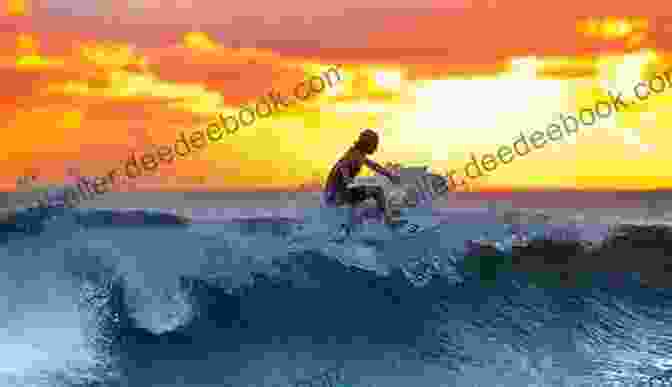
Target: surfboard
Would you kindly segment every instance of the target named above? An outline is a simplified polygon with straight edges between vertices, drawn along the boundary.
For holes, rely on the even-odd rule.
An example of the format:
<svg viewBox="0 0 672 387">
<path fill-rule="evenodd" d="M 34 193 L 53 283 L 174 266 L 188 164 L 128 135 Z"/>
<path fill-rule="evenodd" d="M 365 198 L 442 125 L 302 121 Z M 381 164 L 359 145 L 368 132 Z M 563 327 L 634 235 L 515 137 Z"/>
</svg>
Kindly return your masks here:
<svg viewBox="0 0 672 387">
<path fill-rule="evenodd" d="M 388 225 L 381 222 L 376 222 L 354 226 L 349 234 L 342 232 L 333 235 L 328 241 L 341 244 L 350 241 L 377 245 L 400 240 L 406 240 L 418 237 L 428 232 L 438 229 L 442 224 L 441 218 L 429 215 L 418 215 L 402 216 L 398 220 L 397 225 Z"/>
</svg>

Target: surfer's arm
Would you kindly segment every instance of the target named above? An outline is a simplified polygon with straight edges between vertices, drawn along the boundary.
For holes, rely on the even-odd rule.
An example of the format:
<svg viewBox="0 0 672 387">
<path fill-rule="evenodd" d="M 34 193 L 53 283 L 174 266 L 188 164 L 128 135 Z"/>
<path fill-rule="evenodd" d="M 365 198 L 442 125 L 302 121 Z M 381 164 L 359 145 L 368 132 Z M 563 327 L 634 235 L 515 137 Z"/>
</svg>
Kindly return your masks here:
<svg viewBox="0 0 672 387">
<path fill-rule="evenodd" d="M 350 169 L 349 162 L 346 160 L 342 160 L 340 161 L 339 162 L 339 171 L 343 178 L 346 183 L 346 185 L 351 183 L 354 179 L 354 176 L 350 176 Z"/>
<path fill-rule="evenodd" d="M 393 181 L 395 181 L 396 180 L 398 176 L 374 161 L 367 158 L 364 158 L 364 162 L 367 167 L 371 169 L 377 173 L 382 175 Z"/>
</svg>

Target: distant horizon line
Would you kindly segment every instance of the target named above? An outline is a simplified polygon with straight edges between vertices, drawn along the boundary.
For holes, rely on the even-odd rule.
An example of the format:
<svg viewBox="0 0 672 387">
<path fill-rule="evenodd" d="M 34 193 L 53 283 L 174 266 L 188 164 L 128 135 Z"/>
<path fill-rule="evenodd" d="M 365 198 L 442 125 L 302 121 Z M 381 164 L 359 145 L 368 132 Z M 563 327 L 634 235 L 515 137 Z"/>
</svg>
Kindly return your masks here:
<svg viewBox="0 0 672 387">
<path fill-rule="evenodd" d="M 470 191 L 455 191 L 450 193 L 455 194 L 501 193 L 528 193 L 561 192 L 589 192 L 593 193 L 620 192 L 630 192 L 634 193 L 641 192 L 672 192 L 672 187 L 668 188 L 626 188 L 620 187 L 612 188 L 608 187 L 598 188 L 546 188 L 542 187 L 522 188 L 507 187 L 487 188 L 481 187 L 478 189 L 474 189 Z M 187 187 L 176 187 L 162 186 L 157 185 L 156 187 L 142 187 L 131 190 L 111 191 L 120 193 L 147 192 L 207 192 L 230 193 L 246 193 L 255 192 L 278 193 L 296 192 L 305 193 L 321 193 L 323 189 L 298 189 L 294 187 L 260 188 L 248 187 L 250 188 L 231 188 L 227 189 L 207 188 L 199 187 L 195 185 Z M 31 193 L 32 191 L 23 191 L 16 188 L 9 190 L 1 190 L 5 187 L 0 187 L 0 192 L 9 193 Z M 52 184 L 50 188 L 65 188 L 69 184 Z M 47 187 L 40 187 L 43 191 Z"/>
</svg>

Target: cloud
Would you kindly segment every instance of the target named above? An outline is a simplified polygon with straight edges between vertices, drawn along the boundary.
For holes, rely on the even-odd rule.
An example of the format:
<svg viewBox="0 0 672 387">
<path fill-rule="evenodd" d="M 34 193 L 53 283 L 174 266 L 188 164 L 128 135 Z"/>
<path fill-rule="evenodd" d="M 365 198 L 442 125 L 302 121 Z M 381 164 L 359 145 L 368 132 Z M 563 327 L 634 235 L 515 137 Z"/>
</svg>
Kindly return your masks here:
<svg viewBox="0 0 672 387">
<path fill-rule="evenodd" d="M 649 43 L 662 46 L 669 40 L 663 33 L 659 5 L 569 1 L 561 4 L 500 2 L 495 10 L 485 7 L 483 2 L 419 0 L 412 5 L 390 5 L 380 0 L 346 0 L 330 4 L 306 1 L 266 4 L 263 16 L 258 13 L 259 2 L 228 3 L 225 11 L 203 0 L 166 2 L 148 1 L 102 1 L 73 4 L 62 0 L 34 3 L 18 0 L 8 0 L 0 28 L 0 123 L 10 145 L 0 152 L 0 158 L 11 161 L 6 174 L 26 163 L 59 170 L 58 160 L 85 159 L 87 168 L 106 168 L 124 158 L 129 150 L 173 142 L 180 131 L 200 129 L 218 113 L 236 113 L 241 104 L 252 103 L 273 88 L 287 94 L 309 74 L 318 74 L 333 64 L 340 63 L 347 78 L 334 96 L 330 90 L 304 104 L 244 129 L 233 139 L 209 148 L 203 156 L 209 162 L 181 161 L 175 173 L 209 174 L 195 168 L 232 167 L 251 171 L 238 182 L 255 183 L 256 175 L 268 174 L 268 164 L 281 171 L 302 170 L 304 164 L 325 165 L 339 148 L 351 144 L 351 138 L 362 126 L 374 124 L 376 112 L 395 112 L 385 123 L 387 149 L 409 143 L 400 133 L 410 126 L 429 136 L 417 114 L 409 114 L 409 120 L 400 125 L 397 113 L 423 109 L 414 99 L 415 88 L 448 78 L 470 78 L 510 71 L 511 57 L 566 58 L 570 63 L 546 63 L 536 71 L 536 76 L 559 79 L 596 77 L 594 65 L 576 60 L 576 53 L 595 55 L 608 50 L 616 56 L 630 48 Z M 650 21 L 646 30 L 634 26 L 629 36 L 605 27 L 609 39 L 600 39 L 576 22 L 579 12 L 589 18 L 603 13 L 606 8 L 613 16 L 635 14 Z M 440 133 L 465 133 L 453 118 L 449 121 L 439 118 L 434 121 L 450 127 Z M 448 138 L 453 145 L 474 137 L 471 133 Z M 437 94 L 437 101 L 450 98 L 455 91 L 446 89 Z M 436 102 L 436 113 L 445 114 Z"/>
<path fill-rule="evenodd" d="M 60 46 L 60 50 L 46 49 L 38 34 L 0 34 L 0 75 L 7 80 L 0 91 L 0 100 L 7 101 L 10 108 L 0 109 L 0 117 L 9 147 L 5 147 L 0 156 L 13 162 L 4 172 L 15 175 L 29 165 L 40 170 L 46 176 L 59 176 L 65 169 L 63 163 L 77 158 L 87 160 L 85 170 L 95 174 L 114 166 L 126 158 L 130 151 L 142 152 L 158 145 L 173 143 L 181 130 L 189 133 L 204 126 L 219 112 L 237 112 L 236 104 L 247 102 L 275 88 L 294 86 L 315 65 L 304 60 L 283 57 L 270 51 L 228 48 L 209 40 L 204 34 L 187 35 L 182 43 L 166 47 L 143 49 L 121 42 L 79 40 Z M 247 144 L 244 139 L 242 145 L 222 144 L 213 151 L 235 163 L 245 163 L 244 154 L 235 150 Z M 208 167 L 213 161 L 182 160 L 179 167 L 166 169 L 165 173 L 205 173 L 195 167 Z M 278 116 L 281 121 L 298 112 L 293 113 Z M 317 111 L 313 103 L 305 109 Z"/>
<path fill-rule="evenodd" d="M 215 42 L 203 33 L 187 33 L 184 43 L 169 47 L 150 50 L 149 62 L 152 69 L 160 79 L 173 82 L 198 84 L 209 90 L 218 92 L 222 98 L 222 103 L 234 105 L 249 101 L 267 93 L 272 89 L 279 90 L 291 90 L 296 84 L 304 79 L 305 69 L 300 58 L 286 58 L 269 50 L 243 49 L 229 48 Z"/>
</svg>

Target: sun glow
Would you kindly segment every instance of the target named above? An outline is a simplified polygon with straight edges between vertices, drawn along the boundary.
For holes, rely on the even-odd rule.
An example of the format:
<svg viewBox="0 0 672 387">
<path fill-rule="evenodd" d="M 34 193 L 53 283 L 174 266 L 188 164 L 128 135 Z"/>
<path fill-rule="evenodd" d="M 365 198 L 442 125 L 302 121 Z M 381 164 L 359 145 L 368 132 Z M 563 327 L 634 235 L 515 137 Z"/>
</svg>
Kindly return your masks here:
<svg viewBox="0 0 672 387">
<path fill-rule="evenodd" d="M 637 53 L 621 56 L 612 56 L 599 58 L 598 66 L 600 82 L 600 86 L 607 90 L 616 90 L 621 91 L 626 98 L 635 98 L 633 86 L 641 80 L 644 66 L 656 60 L 658 56 L 653 50 L 644 50 Z"/>
<path fill-rule="evenodd" d="M 29 2 L 26 0 L 8 0 L 7 2 L 6 11 L 8 16 L 30 16 L 30 11 Z"/>
<path fill-rule="evenodd" d="M 613 40 L 626 38 L 636 33 L 642 33 L 648 31 L 648 20 L 644 18 L 591 18 L 577 22 L 577 31 L 585 36 L 590 37 L 608 40 Z"/>
<path fill-rule="evenodd" d="M 186 47 L 197 50 L 210 51 L 216 50 L 217 44 L 206 34 L 202 32 L 190 32 L 185 35 L 183 40 Z"/>
<path fill-rule="evenodd" d="M 548 122 L 560 106 L 564 105 L 565 91 L 561 82 L 552 80 L 486 79 L 428 81 L 418 86 L 415 92 L 417 109 L 400 117 L 402 127 L 415 127 L 432 132 L 424 142 L 431 143 L 448 141 L 466 144 L 497 142 L 507 140 L 521 130 Z M 487 133 L 487 141 L 482 137 L 479 133 Z M 406 135 L 415 137 L 409 130 Z"/>
<path fill-rule="evenodd" d="M 377 86 L 386 89 L 399 90 L 401 86 L 402 80 L 402 74 L 398 71 L 376 71 L 374 78 Z"/>
</svg>

